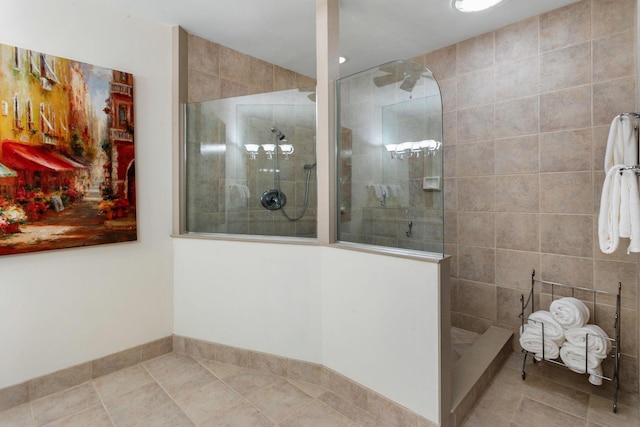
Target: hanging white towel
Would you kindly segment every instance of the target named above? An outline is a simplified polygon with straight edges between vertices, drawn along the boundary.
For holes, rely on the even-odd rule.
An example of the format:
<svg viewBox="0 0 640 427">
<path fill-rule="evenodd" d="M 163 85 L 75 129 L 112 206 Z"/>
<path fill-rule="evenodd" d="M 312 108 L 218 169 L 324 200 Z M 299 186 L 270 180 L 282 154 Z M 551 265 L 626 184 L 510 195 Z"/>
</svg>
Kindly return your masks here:
<svg viewBox="0 0 640 427">
<path fill-rule="evenodd" d="M 619 243 L 620 231 L 620 213 L 621 191 L 621 176 L 619 170 L 625 166 L 621 164 L 616 164 L 609 169 L 604 182 L 602 190 L 599 216 L 598 221 L 598 228 L 599 246 L 601 251 L 606 254 L 610 254 L 616 251 Z"/>
<path fill-rule="evenodd" d="M 394 197 L 400 197 L 402 194 L 402 189 L 400 185 L 396 184 L 393 184 L 388 186 L 390 193 L 391 196 Z"/>
<path fill-rule="evenodd" d="M 630 229 L 628 235 L 630 239 L 630 243 L 627 249 L 627 254 L 632 252 L 636 253 L 640 252 L 640 194 L 638 186 L 638 177 L 634 170 L 626 170 L 622 172 L 621 187 L 621 215 L 623 210 L 622 200 L 627 200 L 624 209 L 626 209 L 625 214 L 628 219 Z M 622 235 L 621 229 L 621 237 L 627 237 Z"/>
<path fill-rule="evenodd" d="M 572 297 L 565 297 L 552 301 L 549 310 L 556 321 L 565 329 L 570 329 L 584 326 L 588 322 L 590 315 L 590 311 L 586 305 L 576 298 Z"/>
<path fill-rule="evenodd" d="M 611 123 L 607 143 L 604 162 L 604 171 L 608 172 L 612 166 L 619 164 L 624 164 L 630 166 L 636 165 L 638 161 L 638 145 L 636 140 L 633 120 L 627 116 L 617 115 Z"/>
<path fill-rule="evenodd" d="M 638 178 L 633 170 L 622 170 L 626 165 L 618 164 L 611 167 L 607 174 L 603 185 L 598 223 L 598 234 L 600 250 L 607 255 L 616 251 L 620 237 L 630 238 L 630 243 L 627 249 L 627 253 L 640 252 L 640 193 L 638 185 Z"/>
<path fill-rule="evenodd" d="M 233 184 L 229 186 L 229 187 L 231 191 L 235 190 L 237 193 L 238 197 L 246 199 L 249 199 L 250 195 L 249 188 L 245 185 L 237 184 Z"/>
<path fill-rule="evenodd" d="M 372 184 L 371 186 L 374 190 L 375 195 L 377 199 L 381 200 L 386 197 L 387 197 L 388 194 L 386 185 L 378 184 Z"/>
</svg>

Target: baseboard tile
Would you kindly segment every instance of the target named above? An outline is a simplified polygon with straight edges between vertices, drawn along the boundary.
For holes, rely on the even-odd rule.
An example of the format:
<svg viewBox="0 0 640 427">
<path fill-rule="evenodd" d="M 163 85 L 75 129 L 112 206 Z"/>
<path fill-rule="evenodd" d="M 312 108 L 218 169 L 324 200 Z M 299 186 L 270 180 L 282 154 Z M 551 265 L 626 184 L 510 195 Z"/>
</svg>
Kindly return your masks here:
<svg viewBox="0 0 640 427">
<path fill-rule="evenodd" d="M 29 380 L 19 384 L 0 389 L 0 412 L 67 389 L 99 377 L 173 351 L 173 337 L 169 336 L 94 360 L 80 364 Z"/>
<path fill-rule="evenodd" d="M 0 390 L 0 412 L 32 401 L 36 399 L 74 387 L 97 378 L 171 352 L 186 354 L 195 357 L 212 360 L 312 384 L 321 386 L 350 404 L 391 426 L 404 427 L 436 427 L 437 425 L 403 406 L 331 369 L 319 364 L 213 343 L 191 338 L 174 335 L 42 376 Z"/>
<path fill-rule="evenodd" d="M 391 426 L 406 427 L 434 427 L 438 425 L 399 404 L 331 369 L 319 364 L 243 349 L 181 336 L 174 336 L 174 351 L 196 357 L 212 360 L 262 372 L 272 374 L 321 386 L 347 402 Z"/>
</svg>

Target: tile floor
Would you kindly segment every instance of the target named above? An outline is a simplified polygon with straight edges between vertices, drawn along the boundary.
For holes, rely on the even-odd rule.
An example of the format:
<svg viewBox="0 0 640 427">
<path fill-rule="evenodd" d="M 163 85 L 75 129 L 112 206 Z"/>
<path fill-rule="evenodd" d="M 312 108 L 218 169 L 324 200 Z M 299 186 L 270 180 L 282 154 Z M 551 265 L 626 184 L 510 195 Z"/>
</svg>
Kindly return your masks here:
<svg viewBox="0 0 640 427">
<path fill-rule="evenodd" d="M 288 379 L 214 361 L 194 358 L 179 353 L 171 353 L 96 379 L 65 391 L 45 397 L 0 413 L 0 426 L 45 426 L 49 427 L 74 426 L 80 427 L 125 426 L 198 426 L 263 427 L 272 426 L 291 427 L 300 426 L 319 427 L 386 426 L 366 412 L 344 401 L 321 386 Z"/>
<path fill-rule="evenodd" d="M 574 373 L 565 368 L 545 363 L 532 364 L 528 358 L 525 381 L 521 380 L 521 372 L 523 356 L 519 353 L 513 353 L 494 378 L 465 421 L 462 427 L 549 427 L 554 426 L 571 427 L 575 426 L 594 427 L 640 427 L 640 400 L 637 393 L 620 391 L 618 402 L 618 413 L 612 413 L 612 382 L 606 382 L 601 386 L 593 386 L 588 383 L 587 376 Z"/>
<path fill-rule="evenodd" d="M 98 427 L 105 426 L 227 426 L 231 427 L 292 426 L 323 427 L 388 426 L 320 386 L 266 374 L 234 366 L 174 353 L 170 353 L 67 390 L 0 413 L 0 426 L 56 426 Z M 462 426 L 520 427 L 575 426 L 595 427 L 640 426 L 640 401 L 637 394 L 621 392 L 617 414 L 612 414 L 610 396 L 605 390 L 586 384 L 586 377 L 546 364 L 530 365 L 527 369 L 527 380 L 522 382 L 520 375 L 522 356 L 515 352 L 502 368 Z"/>
</svg>

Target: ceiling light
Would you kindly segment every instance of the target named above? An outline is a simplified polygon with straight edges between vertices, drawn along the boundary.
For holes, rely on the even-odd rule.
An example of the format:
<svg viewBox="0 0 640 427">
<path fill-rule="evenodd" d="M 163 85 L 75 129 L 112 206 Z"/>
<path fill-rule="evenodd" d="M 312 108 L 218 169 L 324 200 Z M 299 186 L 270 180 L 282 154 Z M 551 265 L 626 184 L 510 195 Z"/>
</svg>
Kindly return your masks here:
<svg viewBox="0 0 640 427">
<path fill-rule="evenodd" d="M 495 6 L 503 2 L 505 0 L 453 0 L 452 4 L 455 9 L 461 12 L 478 12 L 486 10 Z"/>
<path fill-rule="evenodd" d="M 339 64 L 341 64 L 347 61 L 347 58 L 342 56 L 340 56 L 339 59 Z"/>
</svg>

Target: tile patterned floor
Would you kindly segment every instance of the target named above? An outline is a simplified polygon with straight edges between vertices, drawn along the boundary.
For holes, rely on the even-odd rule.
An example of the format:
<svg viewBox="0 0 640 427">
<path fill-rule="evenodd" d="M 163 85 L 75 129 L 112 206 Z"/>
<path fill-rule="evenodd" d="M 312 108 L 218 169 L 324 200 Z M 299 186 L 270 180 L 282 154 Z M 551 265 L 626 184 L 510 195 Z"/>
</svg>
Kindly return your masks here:
<svg viewBox="0 0 640 427">
<path fill-rule="evenodd" d="M 171 353 L 113 373 L 64 391 L 0 413 L 0 427 L 33 426 L 61 427 L 144 426 L 169 426 L 173 427 L 192 426 L 266 427 L 270 426 L 291 427 L 304 426 L 323 427 L 387 426 L 361 409 L 344 401 L 321 386 L 283 378 L 209 360 L 198 360 L 186 355 Z"/>
<path fill-rule="evenodd" d="M 0 427 L 32 426 L 62 427 L 163 426 L 294 427 L 299 426 L 324 427 L 388 426 L 320 386 L 291 380 L 213 361 L 196 359 L 185 355 L 171 353 L 122 370 L 56 394 L 44 397 L 0 413 Z M 522 356 L 515 352 L 502 368 L 463 425 L 467 427 L 539 427 L 558 426 L 611 427 L 640 426 L 640 401 L 637 394 L 621 392 L 618 414 L 612 414 L 610 395 L 607 390 L 588 385 L 585 377 L 547 364 L 530 365 L 527 369 L 527 380 L 522 382 L 520 375 Z"/>
<path fill-rule="evenodd" d="M 640 400 L 637 393 L 619 392 L 618 413 L 612 413 L 612 382 L 606 382 L 601 386 L 593 386 L 588 383 L 586 376 L 574 373 L 565 368 L 552 365 L 547 363 L 527 364 L 525 382 L 521 378 L 521 372 L 523 357 L 521 353 L 514 353 L 502 367 L 463 424 L 463 427 L 549 427 L 557 426 L 568 427 L 640 427 Z"/>
</svg>

